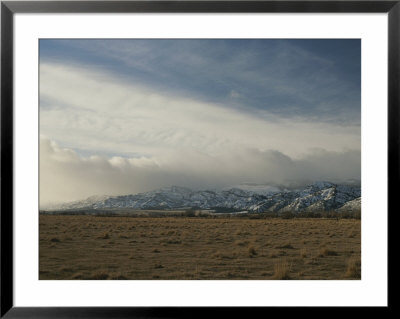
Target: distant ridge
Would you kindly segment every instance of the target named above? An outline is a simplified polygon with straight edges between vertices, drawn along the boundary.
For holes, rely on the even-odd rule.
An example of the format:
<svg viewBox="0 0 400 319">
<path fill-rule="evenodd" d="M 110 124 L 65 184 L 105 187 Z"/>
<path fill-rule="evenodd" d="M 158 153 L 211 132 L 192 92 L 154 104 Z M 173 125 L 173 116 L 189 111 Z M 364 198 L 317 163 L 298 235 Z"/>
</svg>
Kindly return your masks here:
<svg viewBox="0 0 400 319">
<path fill-rule="evenodd" d="M 62 210 L 85 209 L 129 208 L 137 210 L 143 209 L 162 209 L 167 210 L 187 208 L 210 209 L 226 209 L 253 212 L 273 212 L 277 213 L 290 212 L 304 212 L 343 211 L 347 209 L 354 211 L 361 210 L 361 188 L 357 186 L 336 184 L 325 181 L 317 181 L 301 189 L 280 191 L 276 188 L 271 187 L 268 191 L 262 192 L 239 188 L 233 188 L 221 190 L 205 190 L 195 191 L 185 187 L 175 186 L 167 187 L 152 191 L 133 195 L 115 196 L 92 196 L 87 199 L 53 206 L 48 208 L 52 210 Z"/>
</svg>

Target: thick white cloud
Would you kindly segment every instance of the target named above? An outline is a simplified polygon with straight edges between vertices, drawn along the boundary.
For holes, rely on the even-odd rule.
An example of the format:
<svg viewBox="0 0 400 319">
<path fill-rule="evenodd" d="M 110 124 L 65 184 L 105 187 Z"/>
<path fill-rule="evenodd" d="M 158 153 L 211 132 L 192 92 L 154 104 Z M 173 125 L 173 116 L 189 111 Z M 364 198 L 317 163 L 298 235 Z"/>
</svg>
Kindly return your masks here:
<svg viewBox="0 0 400 319">
<path fill-rule="evenodd" d="M 296 160 L 278 151 L 261 151 L 254 149 L 238 149 L 229 153 L 212 156 L 203 153 L 187 152 L 168 152 L 161 158 L 132 158 L 91 156 L 86 158 L 78 156 L 74 151 L 60 147 L 45 137 L 41 137 L 40 146 L 40 198 L 42 206 L 52 202 L 67 201 L 85 198 L 92 195 L 116 195 L 136 193 L 173 185 L 180 185 L 195 188 L 218 188 L 245 182 L 254 183 L 284 183 L 289 181 L 306 182 L 321 179 L 335 181 L 360 178 L 360 151 L 334 152 L 329 152 L 325 150 L 316 150 L 303 159 Z"/>
<path fill-rule="evenodd" d="M 160 92 L 123 79 L 106 72 L 96 71 L 79 66 L 70 66 L 48 63 L 40 63 L 40 95 L 41 99 L 40 124 L 41 137 L 40 162 L 41 169 L 40 184 L 41 202 L 77 199 L 96 194 L 128 194 L 174 184 L 195 187 L 216 187 L 245 182 L 281 182 L 287 180 L 342 179 L 360 178 L 360 127 L 311 122 L 304 118 L 285 119 L 266 113 L 243 113 L 228 106 L 203 102 L 168 92 Z"/>
</svg>

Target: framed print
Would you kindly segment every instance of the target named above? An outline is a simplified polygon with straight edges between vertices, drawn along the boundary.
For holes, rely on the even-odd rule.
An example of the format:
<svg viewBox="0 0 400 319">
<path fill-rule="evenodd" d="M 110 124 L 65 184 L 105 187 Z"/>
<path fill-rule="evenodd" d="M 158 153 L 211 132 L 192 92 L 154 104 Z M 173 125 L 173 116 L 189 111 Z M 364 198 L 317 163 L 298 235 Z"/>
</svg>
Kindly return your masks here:
<svg viewBox="0 0 400 319">
<path fill-rule="evenodd" d="M 1 6 L 1 184 L 1 317 L 186 317 L 236 307 L 238 312 L 256 309 L 267 312 L 267 307 L 370 306 L 388 307 L 388 233 L 389 217 L 398 207 L 394 194 L 399 182 L 399 27 L 400 3 L 393 1 L 2 1 Z"/>
</svg>

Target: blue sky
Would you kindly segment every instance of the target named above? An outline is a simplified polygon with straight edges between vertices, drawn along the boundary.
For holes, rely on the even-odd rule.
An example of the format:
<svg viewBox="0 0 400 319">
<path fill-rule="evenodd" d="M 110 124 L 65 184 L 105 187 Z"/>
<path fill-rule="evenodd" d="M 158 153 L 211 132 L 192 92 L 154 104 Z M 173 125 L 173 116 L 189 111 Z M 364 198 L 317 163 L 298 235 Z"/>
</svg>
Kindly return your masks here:
<svg viewBox="0 0 400 319">
<path fill-rule="evenodd" d="M 151 86 L 158 90 L 177 93 L 215 103 L 220 103 L 242 109 L 246 112 L 264 110 L 287 117 L 302 116 L 324 121 L 334 121 L 338 123 L 360 122 L 361 72 L 361 40 L 344 40 L 105 40 L 40 40 L 40 61 L 58 61 L 89 65 L 109 72 L 130 81 Z"/>
<path fill-rule="evenodd" d="M 41 202 L 62 201 L 104 194 L 127 194 L 174 185 L 196 188 L 221 187 L 248 182 L 263 184 L 294 182 L 299 183 L 317 180 L 341 181 L 361 178 L 361 40 L 167 40 L 40 40 L 40 123 L 41 145 Z M 62 186 L 54 192 L 54 183 Z"/>
</svg>

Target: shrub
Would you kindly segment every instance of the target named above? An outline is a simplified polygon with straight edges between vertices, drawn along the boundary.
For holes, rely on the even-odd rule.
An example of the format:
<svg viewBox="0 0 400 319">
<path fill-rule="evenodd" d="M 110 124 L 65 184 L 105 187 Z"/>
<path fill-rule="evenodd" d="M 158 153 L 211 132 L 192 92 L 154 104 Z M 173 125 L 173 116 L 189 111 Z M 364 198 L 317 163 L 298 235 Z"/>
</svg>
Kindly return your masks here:
<svg viewBox="0 0 400 319">
<path fill-rule="evenodd" d="M 353 217 L 356 219 L 361 220 L 361 211 L 358 211 L 353 213 Z"/>
<path fill-rule="evenodd" d="M 284 212 L 281 214 L 281 218 L 284 219 L 291 219 L 295 217 L 295 214 L 291 212 Z"/>
<path fill-rule="evenodd" d="M 185 210 L 184 214 L 182 214 L 186 217 L 194 217 L 196 216 L 196 212 L 195 209 L 192 208 L 190 209 Z"/>
</svg>

